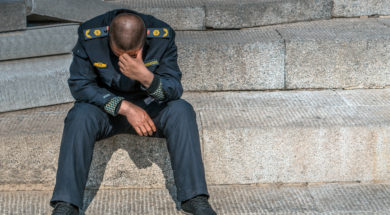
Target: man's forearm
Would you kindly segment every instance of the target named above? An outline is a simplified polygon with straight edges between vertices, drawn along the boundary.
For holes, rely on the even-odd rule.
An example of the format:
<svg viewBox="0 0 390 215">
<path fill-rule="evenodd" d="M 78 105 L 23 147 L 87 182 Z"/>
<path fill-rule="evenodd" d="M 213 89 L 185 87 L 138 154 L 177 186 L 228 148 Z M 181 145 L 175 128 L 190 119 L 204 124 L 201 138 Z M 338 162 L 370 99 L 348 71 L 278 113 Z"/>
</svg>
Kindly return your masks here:
<svg viewBox="0 0 390 215">
<path fill-rule="evenodd" d="M 113 98 L 104 106 L 105 111 L 114 116 L 118 114 L 124 115 L 135 105 L 128 101 L 124 100 L 124 97 L 117 96 Z M 143 88 L 152 96 L 156 96 L 156 95 L 160 96 L 164 94 L 161 92 L 161 83 L 158 77 L 155 77 L 153 73 L 148 70 L 145 74 L 145 75 L 143 80 L 139 80 L 143 86 L 147 87 L 148 88 Z"/>
<path fill-rule="evenodd" d="M 149 88 L 153 80 L 154 76 L 155 75 L 151 72 L 145 67 L 144 69 L 145 69 L 142 74 L 145 74 L 141 77 L 140 77 L 138 81 L 144 86 L 147 88 Z"/>
</svg>

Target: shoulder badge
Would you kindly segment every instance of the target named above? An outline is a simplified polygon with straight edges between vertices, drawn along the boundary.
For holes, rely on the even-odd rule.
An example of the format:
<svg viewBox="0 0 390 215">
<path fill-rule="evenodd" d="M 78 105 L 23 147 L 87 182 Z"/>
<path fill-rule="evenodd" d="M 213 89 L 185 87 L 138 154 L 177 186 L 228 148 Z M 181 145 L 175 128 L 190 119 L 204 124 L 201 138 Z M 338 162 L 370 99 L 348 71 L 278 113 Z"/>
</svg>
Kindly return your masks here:
<svg viewBox="0 0 390 215">
<path fill-rule="evenodd" d="M 169 29 L 167 28 L 147 28 L 147 38 L 170 38 L 171 35 Z"/>
<path fill-rule="evenodd" d="M 96 28 L 86 29 L 83 31 L 85 39 L 86 40 L 98 38 L 107 36 L 108 34 L 109 26 L 104 26 L 106 27 L 102 27 Z"/>
</svg>

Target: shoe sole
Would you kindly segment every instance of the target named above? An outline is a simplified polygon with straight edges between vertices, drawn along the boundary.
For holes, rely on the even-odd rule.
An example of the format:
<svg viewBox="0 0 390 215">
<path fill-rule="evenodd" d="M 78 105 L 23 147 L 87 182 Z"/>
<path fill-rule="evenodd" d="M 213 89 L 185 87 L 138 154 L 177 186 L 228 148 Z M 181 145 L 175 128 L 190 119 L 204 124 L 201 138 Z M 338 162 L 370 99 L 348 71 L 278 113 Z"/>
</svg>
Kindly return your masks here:
<svg viewBox="0 0 390 215">
<path fill-rule="evenodd" d="M 184 210 L 180 210 L 181 213 L 188 215 L 194 215 L 192 213 L 186 212 Z"/>
</svg>

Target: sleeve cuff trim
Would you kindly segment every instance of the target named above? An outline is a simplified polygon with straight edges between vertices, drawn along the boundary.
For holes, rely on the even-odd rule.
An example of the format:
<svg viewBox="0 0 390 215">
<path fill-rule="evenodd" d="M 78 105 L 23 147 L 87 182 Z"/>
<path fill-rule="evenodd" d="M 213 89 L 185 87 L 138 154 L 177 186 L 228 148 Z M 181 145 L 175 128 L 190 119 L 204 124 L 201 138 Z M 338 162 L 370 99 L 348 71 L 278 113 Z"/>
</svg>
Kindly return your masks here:
<svg viewBox="0 0 390 215">
<path fill-rule="evenodd" d="M 121 101 L 124 100 L 124 97 L 116 96 L 117 97 L 113 97 L 110 101 L 105 104 L 104 109 L 106 112 L 113 116 L 117 116 L 118 107 L 117 109 L 118 103 L 119 105 Z"/>
</svg>

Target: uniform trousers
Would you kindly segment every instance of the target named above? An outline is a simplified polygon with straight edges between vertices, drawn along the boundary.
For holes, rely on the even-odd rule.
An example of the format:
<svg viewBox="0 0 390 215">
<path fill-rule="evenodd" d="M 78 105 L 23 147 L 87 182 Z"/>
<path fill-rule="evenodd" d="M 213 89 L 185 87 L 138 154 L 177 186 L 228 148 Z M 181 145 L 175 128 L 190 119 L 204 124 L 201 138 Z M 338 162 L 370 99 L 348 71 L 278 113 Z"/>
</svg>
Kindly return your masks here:
<svg viewBox="0 0 390 215">
<path fill-rule="evenodd" d="M 51 205 L 58 201 L 64 201 L 72 204 L 82 209 L 84 191 L 86 184 L 91 163 L 95 142 L 121 133 L 137 134 L 133 127 L 130 125 L 125 116 L 119 115 L 115 117 L 108 114 L 98 107 L 92 104 L 81 102 L 75 102 L 73 106 L 68 113 L 64 121 L 64 127 L 60 150 L 56 179 L 56 183 L 51 200 Z M 166 138 L 167 147 L 169 154 L 173 171 L 175 183 L 177 190 L 177 200 L 182 201 L 187 200 L 197 195 L 203 194 L 209 197 L 205 177 L 204 168 L 202 160 L 201 153 L 198 129 L 196 121 L 196 114 L 191 104 L 183 99 L 172 100 L 164 103 L 154 101 L 148 104 L 143 100 L 130 101 L 146 110 L 153 121 L 157 130 L 152 137 Z"/>
</svg>

